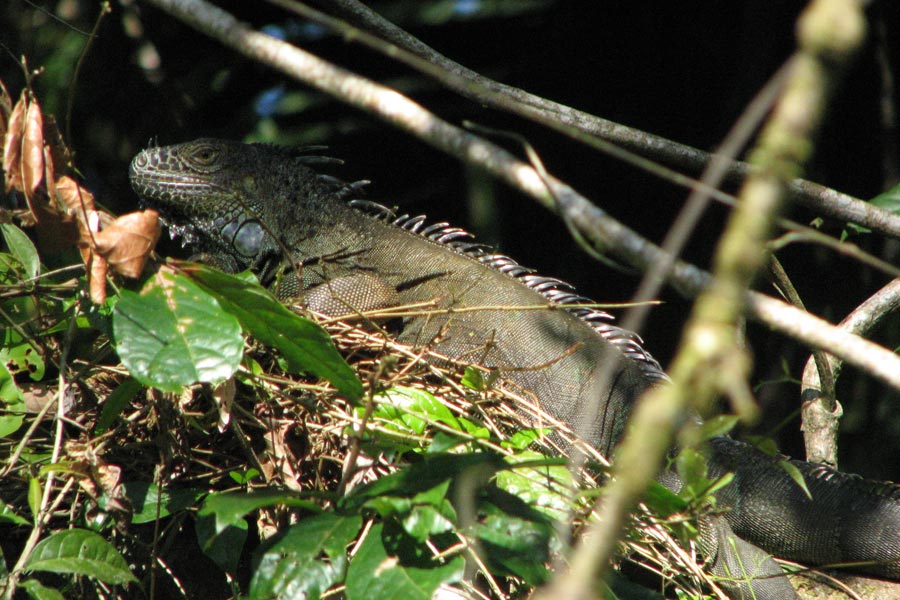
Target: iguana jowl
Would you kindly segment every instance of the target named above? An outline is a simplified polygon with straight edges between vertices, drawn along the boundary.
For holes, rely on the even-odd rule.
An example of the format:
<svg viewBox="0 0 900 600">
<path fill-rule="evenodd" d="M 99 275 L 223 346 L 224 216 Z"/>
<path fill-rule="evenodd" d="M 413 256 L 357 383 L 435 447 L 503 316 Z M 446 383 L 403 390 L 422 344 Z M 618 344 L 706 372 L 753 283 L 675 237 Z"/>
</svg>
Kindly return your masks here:
<svg viewBox="0 0 900 600">
<path fill-rule="evenodd" d="M 442 223 L 426 226 L 421 217 L 391 219 L 355 208 L 350 198 L 357 188 L 316 172 L 311 168 L 327 159 L 266 145 L 204 139 L 184 144 L 144 150 L 131 163 L 131 184 L 144 203 L 159 210 L 170 230 L 202 253 L 204 259 L 230 272 L 251 268 L 284 298 L 302 294 L 312 308 L 329 314 L 432 301 L 437 308 L 546 306 L 549 299 L 564 306 L 586 301 L 557 279 L 537 276 L 507 257 L 486 252 L 462 231 Z M 483 310 L 406 318 L 397 337 L 402 342 L 431 345 L 438 353 L 497 368 L 555 418 L 586 434 L 587 441 L 607 455 L 620 437 L 633 401 L 647 388 L 665 380 L 662 370 L 634 335 L 611 324 L 608 314 L 575 306 L 565 310 Z M 900 579 L 900 487 L 869 482 L 820 466 L 796 461 L 814 498 L 811 502 L 772 457 L 727 438 L 717 438 L 711 445 L 710 465 L 714 475 L 733 470 L 736 480 L 718 495 L 721 504 L 732 507 L 726 518 L 739 536 L 773 554 L 811 564 L 872 561 L 866 572 Z M 757 549 L 738 540 L 736 551 L 721 537 L 716 568 L 736 575 L 746 571 L 765 578 L 732 587 L 729 593 L 774 599 L 795 597 L 794 592 L 771 561 L 763 562 Z M 614 376 L 604 381 L 598 376 L 600 365 L 615 360 Z M 581 409 L 590 399 L 600 399 L 596 414 L 584 415 Z"/>
</svg>

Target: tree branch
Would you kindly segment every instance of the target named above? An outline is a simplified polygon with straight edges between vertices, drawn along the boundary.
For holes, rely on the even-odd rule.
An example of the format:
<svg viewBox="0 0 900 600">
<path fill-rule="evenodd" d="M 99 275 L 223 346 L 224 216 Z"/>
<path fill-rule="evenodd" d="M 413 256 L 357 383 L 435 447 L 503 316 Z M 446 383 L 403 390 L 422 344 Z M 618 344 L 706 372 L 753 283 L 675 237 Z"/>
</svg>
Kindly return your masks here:
<svg viewBox="0 0 900 600">
<path fill-rule="evenodd" d="M 534 199 L 553 212 L 560 213 L 598 248 L 607 250 L 634 267 L 645 271 L 666 257 L 661 249 L 609 215 L 562 182 L 550 176 L 544 179 L 531 167 L 499 147 L 436 117 L 421 106 L 393 90 L 335 66 L 297 47 L 252 29 L 236 20 L 233 16 L 203 0 L 145 0 L 240 53 L 280 71 L 286 75 L 373 115 L 418 137 L 427 143 L 468 163 L 475 164 Z M 839 330 L 821 319 L 762 294 L 748 292 L 748 313 L 773 329 L 813 347 L 823 348 L 900 391 L 900 358 L 881 346 Z M 696 296 L 710 281 L 710 274 L 679 259 L 674 264 L 670 285 L 687 297 Z"/>
<path fill-rule="evenodd" d="M 740 184 L 753 169 L 748 163 L 734 160 L 730 157 L 713 154 L 677 142 L 604 119 L 487 78 L 446 57 L 356 0 L 319 0 L 324 4 L 364 30 L 371 32 L 393 44 L 396 48 L 369 43 L 344 24 L 291 0 L 269 0 L 270 2 L 303 15 L 361 42 L 433 77 L 446 87 L 476 102 L 532 120 L 582 142 L 589 143 L 581 134 L 607 141 L 638 156 L 698 174 L 714 160 L 721 161 L 725 169 L 725 182 Z M 788 184 L 788 193 L 793 200 L 821 214 L 839 220 L 853 222 L 889 236 L 900 238 L 900 217 L 849 195 L 807 180 L 796 178 Z M 628 161 L 639 167 L 666 178 L 671 176 L 645 164 Z M 398 47 L 423 60 L 426 67 L 402 53 L 395 52 Z M 684 181 L 673 180 L 679 185 Z"/>
<path fill-rule="evenodd" d="M 837 468 L 837 432 L 839 421 L 843 411 L 834 393 L 834 386 L 822 385 L 820 378 L 820 367 L 815 357 L 811 357 L 804 368 L 801 389 L 802 419 L 807 461 L 829 464 Z M 838 325 L 838 329 L 857 335 L 864 335 L 876 327 L 886 316 L 900 309 L 900 278 L 893 280 L 857 307 Z M 839 358 L 826 354 L 827 368 L 830 372 L 832 380 L 836 380 L 843 364 Z"/>
</svg>

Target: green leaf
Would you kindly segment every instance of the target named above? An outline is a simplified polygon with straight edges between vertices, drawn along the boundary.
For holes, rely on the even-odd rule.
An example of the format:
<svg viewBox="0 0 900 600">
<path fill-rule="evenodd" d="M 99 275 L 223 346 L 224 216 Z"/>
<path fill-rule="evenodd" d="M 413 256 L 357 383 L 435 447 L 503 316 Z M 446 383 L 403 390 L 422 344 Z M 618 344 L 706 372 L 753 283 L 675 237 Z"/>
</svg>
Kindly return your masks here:
<svg viewBox="0 0 900 600">
<path fill-rule="evenodd" d="M 686 448 L 680 451 L 676 459 L 676 468 L 679 476 L 686 487 L 690 487 L 696 490 L 700 490 L 706 487 L 709 481 L 707 478 L 707 462 L 704 456 L 699 452 L 691 448 Z"/>
<path fill-rule="evenodd" d="M 156 521 L 157 516 L 161 519 L 195 505 L 206 493 L 206 489 L 196 488 L 164 488 L 161 492 L 157 484 L 139 481 L 130 481 L 123 484 L 124 496 L 128 498 L 134 511 L 130 522 L 140 524 Z"/>
<path fill-rule="evenodd" d="M 427 568 L 408 566 L 403 563 L 402 558 L 388 551 L 383 540 L 383 524 L 378 523 L 372 527 L 351 563 L 347 572 L 345 593 L 348 600 L 394 600 L 400 598 L 407 600 L 430 600 L 435 591 L 442 583 L 454 583 L 462 578 L 465 562 L 461 556 L 457 556 L 442 564 L 436 561 L 433 567 Z"/>
<path fill-rule="evenodd" d="M 0 362 L 11 370 L 11 374 L 26 374 L 34 381 L 39 381 L 44 378 L 45 368 L 45 361 L 39 352 L 13 328 L 9 327 L 4 330 L 2 347 L 0 345 Z"/>
<path fill-rule="evenodd" d="M 812 495 L 808 488 L 803 475 L 799 468 L 791 462 L 787 460 L 779 460 L 777 464 L 781 467 L 802 490 L 809 499 L 812 500 Z"/>
<path fill-rule="evenodd" d="M 5 437 L 13 434 L 19 429 L 24 421 L 25 403 L 21 391 L 16 384 L 12 375 L 4 364 L 0 361 L 0 411 L 12 414 L 0 414 L 0 437 Z"/>
<path fill-rule="evenodd" d="M 246 538 L 248 525 L 244 517 L 247 513 L 265 506 L 282 505 L 294 506 L 317 511 L 318 507 L 309 501 L 278 490 L 266 490 L 258 492 L 233 492 L 209 494 L 197 514 L 196 529 L 197 539 L 202 551 L 227 572 L 234 573 L 241 555 Z"/>
<path fill-rule="evenodd" d="M 235 523 L 222 528 L 216 528 L 215 520 L 210 518 L 198 518 L 195 527 L 197 540 L 203 552 L 221 568 L 227 573 L 235 575 L 247 537 L 248 523 L 242 519 Z"/>
<path fill-rule="evenodd" d="M 358 516 L 341 516 L 334 513 L 324 513 L 304 520 L 293 526 L 281 537 L 257 551 L 257 567 L 251 580 L 248 599 L 253 600 L 284 599 L 291 598 L 314 600 L 331 587 L 343 580 L 347 567 L 346 548 L 354 539 L 362 526 L 362 518 Z"/>
<path fill-rule="evenodd" d="M 17 259 L 24 269 L 24 279 L 34 279 L 40 272 L 40 260 L 37 250 L 26 233 L 16 226 L 10 223 L 1 223 L 0 227 L 4 240 L 12 255 Z"/>
<path fill-rule="evenodd" d="M 291 370 L 297 372 L 307 372 L 331 382 L 343 394 L 355 400 L 362 395 L 362 384 L 354 372 L 338 353 L 327 332 L 315 323 L 290 311 L 257 283 L 218 271 L 200 264 L 182 264 L 181 270 L 217 298 L 225 310 L 237 317 L 247 332 L 264 344 L 277 348 L 287 360 Z"/>
<path fill-rule="evenodd" d="M 93 532 L 81 529 L 67 529 L 55 533 L 38 543 L 25 565 L 27 571 L 42 571 L 87 576 L 111 584 L 124 584 L 137 581 L 126 562 L 119 552 L 101 536 Z"/>
<path fill-rule="evenodd" d="M 463 378 L 461 380 L 461 384 L 475 391 L 483 391 L 487 389 L 487 384 L 484 376 L 481 370 L 472 366 L 467 366 L 465 369 Z"/>
<path fill-rule="evenodd" d="M 891 213 L 896 214 L 900 214 L 900 185 L 897 185 L 882 193 L 870 200 L 871 204 Z"/>
<path fill-rule="evenodd" d="M 644 500 L 650 509 L 660 516 L 664 518 L 676 513 L 686 510 L 689 506 L 688 502 L 658 482 L 652 481 L 649 486 Z"/>
<path fill-rule="evenodd" d="M 499 470 L 507 468 L 503 458 L 491 452 L 478 452 L 466 454 L 430 454 L 422 455 L 422 460 L 376 480 L 368 484 L 354 488 L 350 493 L 339 501 L 341 507 L 351 511 L 358 509 L 372 499 L 384 496 L 406 496 L 413 497 L 417 494 L 429 490 L 446 481 L 455 479 L 468 472 L 484 473 L 486 478 Z"/>
<path fill-rule="evenodd" d="M 19 430 L 24 421 L 24 415 L 0 415 L 0 438 L 9 436 Z"/>
<path fill-rule="evenodd" d="M 62 593 L 54 588 L 50 588 L 45 586 L 38 581 L 33 579 L 29 579 L 20 583 L 19 587 L 26 591 L 31 599 L 36 600 L 66 600 Z"/>
<path fill-rule="evenodd" d="M 516 463 L 546 460 L 545 455 L 532 451 L 523 451 L 507 461 L 516 468 L 499 471 L 496 477 L 496 484 L 502 490 L 521 499 L 551 518 L 566 518 L 574 501 L 572 494 L 573 482 L 570 471 L 565 464 L 539 466 L 515 467 Z"/>
<path fill-rule="evenodd" d="M 28 492 L 27 497 L 30 510 L 32 514 L 32 517 L 37 518 L 40 510 L 41 500 L 43 492 L 40 481 L 37 477 L 29 477 Z"/>
<path fill-rule="evenodd" d="M 230 471 L 228 474 L 234 481 L 240 485 L 245 485 L 249 483 L 254 479 L 259 478 L 261 474 L 257 468 L 251 468 L 244 471 Z"/>
<path fill-rule="evenodd" d="M 295 494 L 275 489 L 250 492 L 236 491 L 209 494 L 198 512 L 198 516 L 202 518 L 213 518 L 215 522 L 215 530 L 219 531 L 226 527 L 237 524 L 243 521 L 244 516 L 260 508 L 279 505 L 295 507 L 317 512 L 321 510 L 316 504 Z"/>
<path fill-rule="evenodd" d="M 176 392 L 195 382 L 220 382 L 231 376 L 239 366 L 243 349 L 243 341 L 239 324 L 236 318 L 221 308 L 218 302 L 190 279 L 166 270 L 160 270 L 144 287 L 140 295 L 124 290 L 113 312 L 113 329 L 120 357 L 133 376 L 142 383 L 165 391 Z"/>
<path fill-rule="evenodd" d="M 128 403 L 144 386 L 134 378 L 129 377 L 122 381 L 109 395 L 104 402 L 102 408 L 101 412 L 94 430 L 95 436 L 105 432 L 122 412 Z"/>
<path fill-rule="evenodd" d="M 486 497 L 479 507 L 479 519 L 471 528 L 469 533 L 476 536 L 484 549 L 484 556 L 493 571 L 519 576 L 532 586 L 545 582 L 549 574 L 546 563 L 549 559 L 549 545 L 554 531 L 553 520 L 531 507 L 521 499 L 498 489 L 485 488 Z"/>
<path fill-rule="evenodd" d="M 0 501 L 0 521 L 7 521 L 17 525 L 30 525 L 31 523 L 29 520 L 16 514 L 10 506 L 1 500 Z"/>
<path fill-rule="evenodd" d="M 389 422 L 385 426 L 389 429 L 393 428 L 400 432 L 424 435 L 429 421 L 442 423 L 455 430 L 462 430 L 460 422 L 446 406 L 425 390 L 397 386 L 376 395 L 381 401 L 373 412 L 373 416 Z"/>
</svg>

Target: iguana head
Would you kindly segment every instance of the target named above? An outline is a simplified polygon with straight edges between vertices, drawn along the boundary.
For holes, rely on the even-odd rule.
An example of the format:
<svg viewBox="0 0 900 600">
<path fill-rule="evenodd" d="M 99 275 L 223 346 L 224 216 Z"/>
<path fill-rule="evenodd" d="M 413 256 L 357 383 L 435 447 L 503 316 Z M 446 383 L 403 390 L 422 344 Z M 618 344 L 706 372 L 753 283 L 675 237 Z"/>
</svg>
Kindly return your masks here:
<svg viewBox="0 0 900 600">
<path fill-rule="evenodd" d="M 130 167 L 130 182 L 144 205 L 158 210 L 173 235 L 236 270 L 251 267 L 280 249 L 276 240 L 284 236 L 285 223 L 296 222 L 291 217 L 292 213 L 316 214 L 307 204 L 322 202 L 330 191 L 319 175 L 303 165 L 315 161 L 314 157 L 300 155 L 287 149 L 263 144 L 246 144 L 225 140 L 204 138 L 186 143 L 143 150 L 133 160 Z"/>
</svg>

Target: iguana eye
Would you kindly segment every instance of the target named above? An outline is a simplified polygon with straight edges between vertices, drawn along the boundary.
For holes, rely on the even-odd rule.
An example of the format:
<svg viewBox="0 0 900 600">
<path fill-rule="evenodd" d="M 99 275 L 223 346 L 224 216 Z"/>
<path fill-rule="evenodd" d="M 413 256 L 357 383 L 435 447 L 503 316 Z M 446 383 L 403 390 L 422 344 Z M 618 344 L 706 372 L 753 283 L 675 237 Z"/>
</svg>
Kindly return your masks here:
<svg viewBox="0 0 900 600">
<path fill-rule="evenodd" d="M 208 165 L 214 162 L 218 155 L 217 150 L 211 146 L 207 146 L 205 145 L 195 149 L 192 153 L 191 156 L 194 160 L 202 165 Z"/>
</svg>

